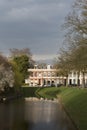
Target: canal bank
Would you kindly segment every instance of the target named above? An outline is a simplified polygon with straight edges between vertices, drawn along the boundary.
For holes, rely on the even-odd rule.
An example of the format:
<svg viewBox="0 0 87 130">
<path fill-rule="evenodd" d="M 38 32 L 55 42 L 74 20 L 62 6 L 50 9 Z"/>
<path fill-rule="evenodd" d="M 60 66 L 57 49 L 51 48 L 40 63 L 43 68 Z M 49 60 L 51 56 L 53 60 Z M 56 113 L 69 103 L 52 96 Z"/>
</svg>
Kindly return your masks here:
<svg viewBox="0 0 87 130">
<path fill-rule="evenodd" d="M 0 103 L 10 102 L 11 101 L 21 98 L 23 98 L 23 95 L 21 91 L 19 92 L 4 92 L 0 94 Z"/>
<path fill-rule="evenodd" d="M 61 102 L 65 109 L 67 113 L 74 122 L 79 130 L 86 130 L 87 128 L 87 89 L 82 89 L 70 87 L 71 88 L 61 87 L 59 88 L 44 88 L 39 89 L 38 93 L 43 97 L 47 98 L 51 98 L 51 95 L 53 98 L 54 94 L 57 98 L 61 99 Z"/>
<path fill-rule="evenodd" d="M 76 125 L 79 129 L 80 130 L 86 130 L 87 128 L 87 111 L 86 113 L 87 109 L 87 89 L 70 88 L 61 87 L 57 88 L 56 87 L 48 88 L 38 88 L 26 87 L 28 88 L 23 88 L 22 91 L 23 97 L 40 97 L 38 98 L 43 97 L 45 99 L 52 99 L 52 101 L 54 97 L 55 98 L 61 99 L 62 105 L 64 106 L 65 110 L 70 117 L 75 123 Z"/>
</svg>

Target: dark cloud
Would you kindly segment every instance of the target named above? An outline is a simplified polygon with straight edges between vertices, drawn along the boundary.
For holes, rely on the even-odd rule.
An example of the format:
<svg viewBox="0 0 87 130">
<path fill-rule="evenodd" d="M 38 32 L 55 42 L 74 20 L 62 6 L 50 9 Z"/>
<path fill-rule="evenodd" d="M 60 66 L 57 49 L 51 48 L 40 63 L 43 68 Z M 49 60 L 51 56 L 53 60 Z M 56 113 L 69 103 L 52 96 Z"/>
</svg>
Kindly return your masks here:
<svg viewBox="0 0 87 130">
<path fill-rule="evenodd" d="M 52 57 L 53 59 L 52 54 L 54 57 L 62 45 L 63 33 L 61 29 L 61 25 L 64 21 L 64 18 L 67 14 L 70 9 L 72 1 L 74 0 L 0 0 L 0 49 L 6 53 L 7 53 L 8 49 L 11 48 L 20 48 L 29 47 L 31 50 L 35 58 L 37 57 L 38 60 L 39 55 L 45 58 L 48 54 L 48 57 Z"/>
</svg>

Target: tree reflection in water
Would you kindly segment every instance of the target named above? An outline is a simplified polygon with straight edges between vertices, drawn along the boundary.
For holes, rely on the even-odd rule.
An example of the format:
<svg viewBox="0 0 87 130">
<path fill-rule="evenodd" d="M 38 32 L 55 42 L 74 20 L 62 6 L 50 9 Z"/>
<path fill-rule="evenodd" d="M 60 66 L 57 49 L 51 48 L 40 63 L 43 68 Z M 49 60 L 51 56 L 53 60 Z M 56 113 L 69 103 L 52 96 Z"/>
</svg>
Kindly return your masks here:
<svg viewBox="0 0 87 130">
<path fill-rule="evenodd" d="M 0 130 L 75 130 L 74 126 L 72 124 L 69 120 L 65 113 L 61 108 L 61 106 L 57 103 L 55 103 L 47 101 L 38 101 L 34 102 L 30 101 L 22 101 L 18 100 L 20 101 L 15 101 L 10 103 L 2 104 L 0 104 Z"/>
</svg>

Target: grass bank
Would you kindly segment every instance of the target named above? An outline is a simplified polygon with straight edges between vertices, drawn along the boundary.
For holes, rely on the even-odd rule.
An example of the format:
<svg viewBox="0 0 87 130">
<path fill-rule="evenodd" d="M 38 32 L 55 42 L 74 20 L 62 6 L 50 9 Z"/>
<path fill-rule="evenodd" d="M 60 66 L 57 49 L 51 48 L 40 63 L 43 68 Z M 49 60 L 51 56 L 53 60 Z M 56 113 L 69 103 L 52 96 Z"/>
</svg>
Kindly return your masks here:
<svg viewBox="0 0 87 130">
<path fill-rule="evenodd" d="M 65 108 L 68 112 L 71 117 L 72 118 L 79 129 L 80 130 L 87 130 L 87 89 L 70 88 L 60 87 L 61 88 L 56 88 L 52 87 L 53 88 L 42 88 L 38 90 L 37 90 L 39 95 L 45 98 L 52 99 L 50 98 L 54 98 L 56 97 L 61 98 L 63 104 Z"/>
<path fill-rule="evenodd" d="M 48 87 L 44 88 L 41 88 L 37 89 L 36 93 L 41 97 L 49 99 L 57 98 L 57 94 L 58 94 L 60 90 L 58 88 L 54 87 Z"/>
</svg>

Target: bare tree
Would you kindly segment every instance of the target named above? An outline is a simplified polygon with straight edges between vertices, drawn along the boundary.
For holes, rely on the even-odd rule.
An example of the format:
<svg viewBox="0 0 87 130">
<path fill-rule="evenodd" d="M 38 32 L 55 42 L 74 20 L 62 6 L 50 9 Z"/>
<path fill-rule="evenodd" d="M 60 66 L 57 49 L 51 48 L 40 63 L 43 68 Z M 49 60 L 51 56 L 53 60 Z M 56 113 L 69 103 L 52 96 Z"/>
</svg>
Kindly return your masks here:
<svg viewBox="0 0 87 130">
<path fill-rule="evenodd" d="M 31 57 L 32 55 L 29 48 L 17 49 L 18 48 L 14 48 L 10 49 L 10 50 L 12 58 L 13 57 L 23 55 L 27 55 L 27 56 Z"/>
<path fill-rule="evenodd" d="M 60 59 L 58 63 L 63 62 L 63 68 L 66 68 L 68 66 L 68 70 L 72 69 L 71 68 L 79 73 L 80 72 L 82 72 L 83 76 L 83 80 L 82 87 L 85 87 L 85 75 L 87 72 L 87 0 L 76 0 L 76 1 L 73 6 L 72 10 L 66 18 L 65 17 L 65 22 L 63 26 L 66 30 L 65 39 L 64 38 L 64 43 L 68 43 L 64 45 L 66 45 L 66 48 L 64 50 L 66 53 L 60 54 L 61 60 Z M 65 58 L 64 57 L 65 54 Z M 66 65 L 67 62 L 67 66 Z M 67 53 L 67 56 L 66 54 Z"/>
</svg>

